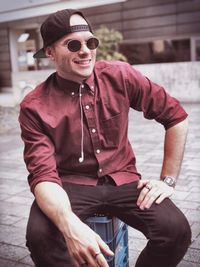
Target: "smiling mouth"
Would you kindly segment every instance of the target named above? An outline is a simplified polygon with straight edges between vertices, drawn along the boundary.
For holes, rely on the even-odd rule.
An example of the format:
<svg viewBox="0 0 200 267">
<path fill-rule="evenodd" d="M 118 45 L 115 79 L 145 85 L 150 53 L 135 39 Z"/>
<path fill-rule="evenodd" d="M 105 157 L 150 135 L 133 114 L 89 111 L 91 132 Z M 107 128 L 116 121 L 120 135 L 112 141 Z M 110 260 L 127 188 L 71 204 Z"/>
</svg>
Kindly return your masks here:
<svg viewBox="0 0 200 267">
<path fill-rule="evenodd" d="M 82 60 L 74 60 L 74 64 L 75 63 L 79 65 L 86 65 L 90 64 L 91 60 L 92 59 L 84 60 L 86 59 Z"/>
</svg>

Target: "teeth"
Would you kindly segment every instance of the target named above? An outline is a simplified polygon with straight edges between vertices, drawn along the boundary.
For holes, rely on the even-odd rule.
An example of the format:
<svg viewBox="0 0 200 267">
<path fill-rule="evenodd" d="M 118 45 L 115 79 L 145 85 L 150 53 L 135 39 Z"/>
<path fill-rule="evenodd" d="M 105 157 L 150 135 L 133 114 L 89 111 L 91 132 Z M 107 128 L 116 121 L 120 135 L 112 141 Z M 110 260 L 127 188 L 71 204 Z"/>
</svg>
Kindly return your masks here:
<svg viewBox="0 0 200 267">
<path fill-rule="evenodd" d="M 80 64 L 86 64 L 90 63 L 91 60 L 80 60 L 78 61 L 79 60 L 75 61 L 75 63 Z"/>
</svg>

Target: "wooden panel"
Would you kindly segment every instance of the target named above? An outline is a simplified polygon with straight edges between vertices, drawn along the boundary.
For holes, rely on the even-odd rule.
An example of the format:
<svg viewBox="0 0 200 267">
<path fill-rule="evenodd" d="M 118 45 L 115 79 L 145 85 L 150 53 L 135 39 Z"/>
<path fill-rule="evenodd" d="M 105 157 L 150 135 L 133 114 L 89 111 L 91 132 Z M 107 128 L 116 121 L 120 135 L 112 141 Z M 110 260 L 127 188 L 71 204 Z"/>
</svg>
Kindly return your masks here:
<svg viewBox="0 0 200 267">
<path fill-rule="evenodd" d="M 11 72 L 9 71 L 1 71 L 0 74 L 0 86 L 3 87 L 10 87 L 11 85 Z"/>
<path fill-rule="evenodd" d="M 3 52 L 1 53 L 0 54 L 1 62 L 7 61 L 10 62 L 10 56 L 9 52 Z"/>
<path fill-rule="evenodd" d="M 121 10 L 122 6 L 122 4 L 121 3 L 118 3 L 114 4 L 110 4 L 108 5 L 95 7 L 82 9 L 82 10 L 84 14 L 84 15 L 89 16 L 98 15 L 107 13 L 118 12 Z"/>
<path fill-rule="evenodd" d="M 152 16 L 160 16 L 168 14 L 175 14 L 176 12 L 176 5 L 174 4 L 170 4 L 168 5 L 164 5 L 152 7 L 139 8 L 135 9 L 127 10 L 123 11 L 122 16 L 123 14 L 123 19 L 125 20 L 129 19 L 144 18 Z"/>
<path fill-rule="evenodd" d="M 9 45 L 7 44 L 0 44 L 0 53 L 3 52 L 9 52 Z"/>
<path fill-rule="evenodd" d="M 161 4 L 177 3 L 176 2 L 176 0 L 130 0 L 125 2 L 121 5 L 123 5 L 123 9 L 129 9 L 134 8 L 132 9 L 143 7 L 145 7 L 150 6 L 148 7 L 155 6 Z"/>
<path fill-rule="evenodd" d="M 176 16 L 174 15 L 170 15 L 168 16 L 156 17 L 141 19 L 125 21 L 123 23 L 123 29 L 126 30 L 132 30 L 136 29 L 149 28 L 161 26 L 165 26 L 172 25 L 176 23 Z"/>
<path fill-rule="evenodd" d="M 2 64 L 0 64 L 0 72 L 4 70 L 5 72 L 5 70 L 10 71 L 10 69 L 11 67 L 9 62 L 5 62 Z M 1 54 L 0 53 L 0 55 L 1 55 Z"/>
<path fill-rule="evenodd" d="M 193 12 L 187 13 L 177 14 L 177 22 L 178 24 L 185 23 L 197 22 L 199 21 L 200 23 L 200 11 L 196 11 L 198 12 Z M 200 28 L 200 25 L 199 26 Z"/>
<path fill-rule="evenodd" d="M 177 34 L 182 34 L 189 33 L 190 35 L 195 34 L 200 34 L 200 23 L 198 22 L 196 23 L 190 23 L 179 25 L 177 27 Z"/>
<path fill-rule="evenodd" d="M 186 1 L 181 1 L 177 3 L 177 13 L 182 13 L 187 12 L 200 10 L 200 1 L 198 0 L 188 0 Z"/>
<path fill-rule="evenodd" d="M 8 80 L 10 77 L 10 71 L 1 71 L 1 75 L 3 78 Z"/>
<path fill-rule="evenodd" d="M 0 38 L 2 38 L 7 37 L 8 33 L 8 30 L 6 28 L 2 28 L 1 30 L 0 28 Z"/>
<path fill-rule="evenodd" d="M 92 22 L 92 24 L 103 24 L 118 21 L 120 21 L 121 17 L 121 13 L 119 12 L 115 12 L 111 13 L 105 13 L 100 16 L 95 16 L 97 15 L 87 17 L 90 19 L 88 20 Z"/>
<path fill-rule="evenodd" d="M 123 34 L 124 38 L 127 39 L 132 39 L 136 40 L 137 39 L 141 39 L 149 37 L 150 38 L 159 37 L 157 39 L 168 36 L 176 35 L 176 26 L 174 25 L 171 26 L 162 27 L 152 28 L 154 29 L 150 28 L 136 30 L 132 30 L 124 31 Z"/>
</svg>

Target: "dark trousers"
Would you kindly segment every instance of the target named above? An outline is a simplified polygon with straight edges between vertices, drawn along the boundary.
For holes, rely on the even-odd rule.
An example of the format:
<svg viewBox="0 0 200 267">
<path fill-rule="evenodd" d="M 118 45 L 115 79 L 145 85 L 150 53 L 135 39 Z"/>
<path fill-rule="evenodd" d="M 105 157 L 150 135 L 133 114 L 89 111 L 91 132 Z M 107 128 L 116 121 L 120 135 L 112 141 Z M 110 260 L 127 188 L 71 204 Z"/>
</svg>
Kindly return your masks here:
<svg viewBox="0 0 200 267">
<path fill-rule="evenodd" d="M 137 260 L 136 267 L 175 267 L 181 260 L 186 252 L 191 240 L 191 231 L 188 223 L 185 217 L 179 209 L 174 205 L 170 199 L 165 199 L 160 205 L 154 204 L 150 209 L 140 210 L 136 204 L 137 199 L 140 191 L 137 188 L 137 182 L 119 186 L 103 184 L 104 185 L 92 186 L 78 185 L 66 183 L 64 187 L 70 199 L 73 211 L 78 215 L 80 219 L 84 221 L 88 217 L 92 216 L 96 213 L 102 213 L 106 215 L 116 216 L 130 226 L 142 232 L 146 237 L 148 241 L 146 246 Z M 32 258 L 37 267 L 68 267 L 73 266 L 68 255 L 66 245 L 63 237 L 51 221 L 44 215 L 35 202 L 34 202 L 31 209 L 27 229 L 27 245 L 31 253 Z"/>
</svg>

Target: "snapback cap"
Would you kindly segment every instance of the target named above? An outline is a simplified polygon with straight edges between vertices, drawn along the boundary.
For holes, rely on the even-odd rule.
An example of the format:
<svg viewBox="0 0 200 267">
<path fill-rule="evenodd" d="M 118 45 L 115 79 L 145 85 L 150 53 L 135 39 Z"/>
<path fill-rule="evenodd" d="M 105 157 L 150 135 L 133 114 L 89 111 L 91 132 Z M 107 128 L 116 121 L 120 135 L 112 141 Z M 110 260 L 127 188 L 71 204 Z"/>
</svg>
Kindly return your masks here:
<svg viewBox="0 0 200 267">
<path fill-rule="evenodd" d="M 76 32 L 84 31 L 88 31 L 92 32 L 92 29 L 90 24 L 84 16 L 82 12 L 78 10 L 72 9 L 67 9 L 59 11 L 58 11 L 48 16 L 41 26 L 40 31 L 43 41 L 43 48 L 39 49 L 33 56 L 35 58 L 46 58 L 45 52 L 45 48 L 52 44 L 64 36 L 71 33 Z M 87 23 L 88 24 L 70 26 L 70 17 L 74 14 L 78 14 L 84 18 Z"/>
</svg>

